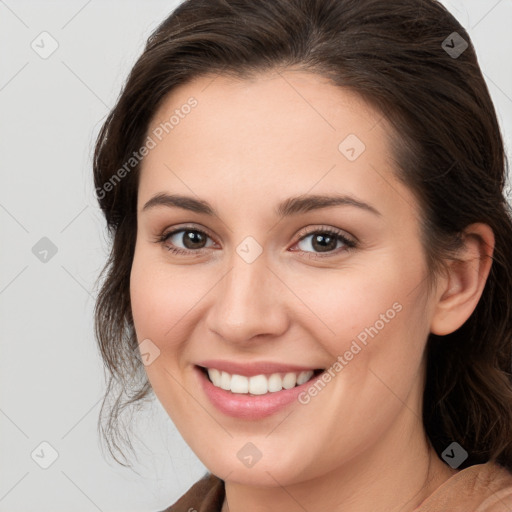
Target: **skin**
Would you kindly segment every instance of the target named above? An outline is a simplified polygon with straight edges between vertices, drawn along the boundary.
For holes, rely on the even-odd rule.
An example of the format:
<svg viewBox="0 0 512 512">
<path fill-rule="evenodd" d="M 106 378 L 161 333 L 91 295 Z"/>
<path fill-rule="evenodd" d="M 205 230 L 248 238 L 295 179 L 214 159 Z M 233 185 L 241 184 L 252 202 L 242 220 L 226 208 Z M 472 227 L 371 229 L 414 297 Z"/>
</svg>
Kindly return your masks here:
<svg viewBox="0 0 512 512">
<path fill-rule="evenodd" d="M 394 162 L 388 146 L 389 124 L 356 95 L 313 74 L 290 69 L 263 73 L 250 80 L 237 80 L 223 76 L 205 76 L 172 90 L 150 123 L 148 135 L 193 95 L 199 104 L 144 157 L 138 193 L 138 232 L 131 277 L 132 309 L 138 340 L 150 339 L 161 353 L 146 369 L 153 390 L 190 447 L 211 472 L 225 480 L 227 498 L 223 509 L 231 512 L 320 510 L 369 511 L 378 503 L 380 511 L 411 511 L 456 472 L 439 459 L 426 439 L 421 419 L 425 344 L 429 333 L 446 334 L 460 327 L 478 304 L 490 267 L 494 240 L 491 228 L 481 223 L 467 227 L 466 246 L 444 276 L 438 278 L 433 294 L 427 294 L 427 266 L 420 238 L 418 204 L 412 192 L 394 177 Z M 295 402 L 272 416 L 254 422 L 225 416 L 209 402 L 192 371 L 194 363 L 212 358 L 236 361 L 272 361 L 328 369 L 338 355 L 344 354 L 358 334 L 374 324 L 396 302 L 403 307 L 321 392 L 305 405 Z M 273 207 L 291 195 L 332 193 L 350 194 L 377 209 L 380 215 L 352 206 L 334 206 L 278 219 Z M 184 194 L 210 202 L 219 216 L 211 216 L 162 205 L 142 210 L 147 201 L 159 193 Z M 155 242 L 162 233 L 185 225 L 209 234 L 201 249 L 189 249 L 189 255 L 172 255 L 169 245 L 187 249 L 181 233 L 164 243 Z M 329 226 L 359 244 L 349 251 L 341 241 L 322 254 L 302 232 L 307 226 L 310 235 Z M 249 235 L 262 247 L 263 253 L 250 265 L 236 253 L 236 247 Z M 351 162 L 337 148 L 348 134 L 355 134 L 367 148 Z M 249 441 L 263 454 L 251 469 L 239 461 L 236 453 Z"/>
</svg>

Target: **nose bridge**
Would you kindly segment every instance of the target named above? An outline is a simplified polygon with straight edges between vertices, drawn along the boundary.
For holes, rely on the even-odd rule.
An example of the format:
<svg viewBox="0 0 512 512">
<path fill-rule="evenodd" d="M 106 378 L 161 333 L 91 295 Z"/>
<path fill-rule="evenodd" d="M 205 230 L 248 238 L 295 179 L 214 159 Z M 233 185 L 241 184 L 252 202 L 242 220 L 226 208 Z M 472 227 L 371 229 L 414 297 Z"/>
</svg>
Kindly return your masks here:
<svg viewBox="0 0 512 512">
<path fill-rule="evenodd" d="M 264 253 L 250 239 L 239 245 L 230 257 L 228 264 L 230 269 L 215 288 L 213 304 L 208 313 L 208 327 L 228 341 L 235 342 L 242 342 L 260 334 L 271 335 L 277 335 L 285 328 L 286 320 L 283 309 L 277 304 L 276 299 L 278 295 L 273 287 L 280 285 L 268 266 L 268 261 Z"/>
</svg>

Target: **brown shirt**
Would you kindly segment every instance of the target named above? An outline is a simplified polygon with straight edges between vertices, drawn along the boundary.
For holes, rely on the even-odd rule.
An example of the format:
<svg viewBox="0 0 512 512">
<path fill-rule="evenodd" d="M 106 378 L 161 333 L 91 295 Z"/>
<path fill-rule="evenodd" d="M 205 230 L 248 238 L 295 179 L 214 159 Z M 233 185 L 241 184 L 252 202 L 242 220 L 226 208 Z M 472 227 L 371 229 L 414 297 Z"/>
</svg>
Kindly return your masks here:
<svg viewBox="0 0 512 512">
<path fill-rule="evenodd" d="M 490 462 L 489 463 L 471 466 L 455 474 L 437 489 L 416 508 L 413 512 L 512 512 L 512 474 L 500 466 Z M 197 482 L 175 503 L 161 512 L 220 512 L 225 497 L 224 482 L 210 473 Z"/>
</svg>

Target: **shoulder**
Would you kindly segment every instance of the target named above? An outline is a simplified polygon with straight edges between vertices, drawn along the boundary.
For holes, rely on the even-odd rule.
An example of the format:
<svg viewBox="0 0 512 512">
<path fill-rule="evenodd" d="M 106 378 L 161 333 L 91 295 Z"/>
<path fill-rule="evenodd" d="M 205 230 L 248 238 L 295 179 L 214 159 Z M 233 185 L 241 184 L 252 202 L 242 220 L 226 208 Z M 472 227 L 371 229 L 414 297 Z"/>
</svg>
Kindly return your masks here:
<svg viewBox="0 0 512 512">
<path fill-rule="evenodd" d="M 455 512 L 465 512 L 469 509 L 473 512 L 510 512 L 512 508 L 512 473 L 507 469 L 493 462 L 475 465 L 460 471 L 443 484 L 417 508 L 414 512 L 430 512 L 442 510 L 449 510 Z"/>
<path fill-rule="evenodd" d="M 224 481 L 213 475 L 208 473 L 191 486 L 186 493 L 179 498 L 175 503 L 161 512 L 220 512 L 224 499 Z"/>
<path fill-rule="evenodd" d="M 480 469 L 476 474 L 475 488 L 477 489 L 477 497 L 481 492 L 482 498 L 478 507 L 477 512 L 510 512 L 512 509 L 512 474 L 509 469 L 495 463 L 482 464 Z"/>
<path fill-rule="evenodd" d="M 480 478 L 482 486 L 486 486 L 489 490 L 480 504 L 476 512 L 510 512 L 512 509 L 512 473 L 508 470 L 499 465 L 491 464 L 489 472 L 489 475 L 484 474 L 483 478 Z"/>
</svg>

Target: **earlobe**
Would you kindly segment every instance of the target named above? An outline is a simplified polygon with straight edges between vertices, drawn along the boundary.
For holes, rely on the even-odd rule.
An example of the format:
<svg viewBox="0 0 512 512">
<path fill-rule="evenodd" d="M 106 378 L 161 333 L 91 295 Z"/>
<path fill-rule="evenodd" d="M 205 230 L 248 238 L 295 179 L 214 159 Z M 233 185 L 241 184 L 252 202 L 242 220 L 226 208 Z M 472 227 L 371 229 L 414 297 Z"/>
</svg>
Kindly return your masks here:
<svg viewBox="0 0 512 512">
<path fill-rule="evenodd" d="M 481 296 L 491 268 L 495 242 L 493 230 L 486 224 L 482 223 L 475 223 L 467 227 L 463 232 L 464 246 L 460 251 L 457 260 L 447 262 L 447 276 L 442 280 L 443 284 L 442 288 L 438 289 L 437 302 L 434 307 L 434 312 L 431 322 L 431 333 L 438 335 L 444 335 L 452 333 L 461 326 L 471 315 L 476 307 Z"/>
</svg>

